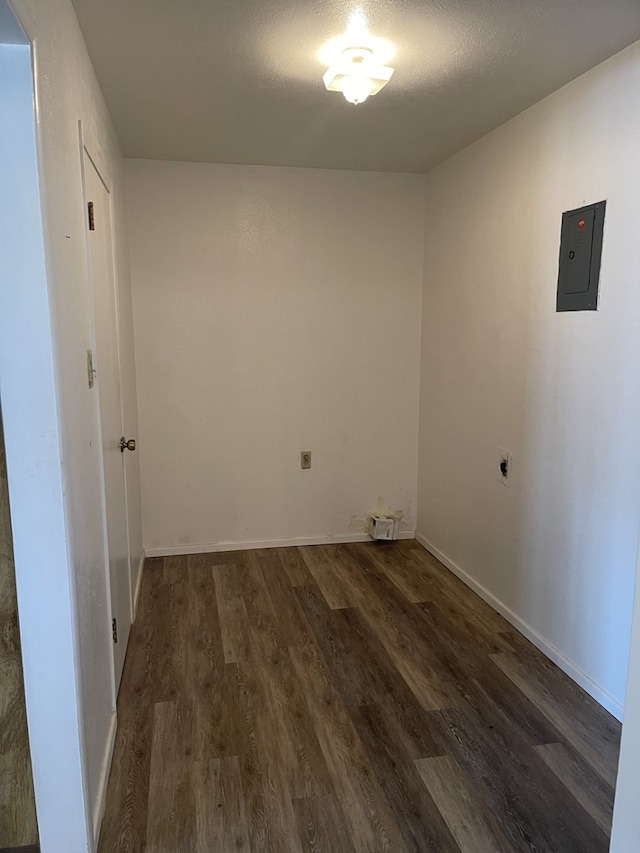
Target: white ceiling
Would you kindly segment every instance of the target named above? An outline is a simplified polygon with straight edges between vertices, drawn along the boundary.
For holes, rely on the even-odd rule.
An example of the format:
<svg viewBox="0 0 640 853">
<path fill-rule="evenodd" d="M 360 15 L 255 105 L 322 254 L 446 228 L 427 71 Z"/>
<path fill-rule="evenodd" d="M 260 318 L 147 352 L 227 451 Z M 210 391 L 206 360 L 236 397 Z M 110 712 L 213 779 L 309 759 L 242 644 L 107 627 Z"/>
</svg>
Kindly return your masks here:
<svg viewBox="0 0 640 853">
<path fill-rule="evenodd" d="M 126 157 L 391 171 L 424 172 L 533 103 L 640 38 L 640 0 L 329 0 L 72 0 Z M 394 78 L 381 93 L 356 107 L 324 89 L 321 78 L 325 69 L 316 56 L 324 41 L 343 32 L 351 12 L 359 6 L 365 12 L 372 34 L 391 40 L 397 49 Z"/>
</svg>

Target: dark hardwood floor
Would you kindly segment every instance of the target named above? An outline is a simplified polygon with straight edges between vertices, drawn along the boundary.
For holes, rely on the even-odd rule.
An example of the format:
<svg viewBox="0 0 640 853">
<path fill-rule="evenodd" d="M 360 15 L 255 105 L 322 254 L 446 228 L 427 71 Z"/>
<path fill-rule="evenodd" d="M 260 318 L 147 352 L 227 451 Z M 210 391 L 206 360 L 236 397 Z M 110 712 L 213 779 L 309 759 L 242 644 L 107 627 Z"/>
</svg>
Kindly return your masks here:
<svg viewBox="0 0 640 853">
<path fill-rule="evenodd" d="M 7 474 L 2 423 L 0 412 L 0 853 L 23 849 L 27 853 L 35 849 L 32 845 L 38 841 L 38 834 L 26 713 L 22 659 L 19 632 L 17 597 Z"/>
<path fill-rule="evenodd" d="M 241 850 L 256 853 L 359 853 L 427 851 L 438 853 L 588 853 L 608 850 L 620 725 L 415 541 L 384 544 L 358 544 L 225 553 L 147 560 L 138 615 L 133 628 L 118 703 L 119 722 L 99 853 L 224 853 Z"/>
</svg>

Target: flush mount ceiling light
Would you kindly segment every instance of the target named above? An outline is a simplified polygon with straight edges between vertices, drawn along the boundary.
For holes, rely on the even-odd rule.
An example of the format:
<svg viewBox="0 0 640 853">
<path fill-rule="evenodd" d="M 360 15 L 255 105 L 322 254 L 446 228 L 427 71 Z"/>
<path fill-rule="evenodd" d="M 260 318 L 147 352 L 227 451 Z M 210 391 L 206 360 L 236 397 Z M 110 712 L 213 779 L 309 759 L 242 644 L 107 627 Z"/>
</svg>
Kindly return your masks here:
<svg viewBox="0 0 640 853">
<path fill-rule="evenodd" d="M 330 91 L 341 91 L 348 102 L 358 105 L 365 101 L 370 95 L 374 95 L 382 89 L 391 78 L 394 68 L 380 65 L 376 62 L 374 52 L 368 47 L 347 47 L 342 52 L 337 61 L 329 67 L 323 76 L 325 87 Z"/>
<path fill-rule="evenodd" d="M 394 46 L 385 40 L 371 36 L 362 12 L 358 10 L 351 17 L 346 33 L 338 38 L 333 39 L 324 46 L 319 55 L 321 60 L 329 66 L 322 79 L 328 91 L 341 91 L 347 101 L 357 105 L 381 90 L 391 79 L 394 69 L 384 64 L 395 54 Z"/>
</svg>

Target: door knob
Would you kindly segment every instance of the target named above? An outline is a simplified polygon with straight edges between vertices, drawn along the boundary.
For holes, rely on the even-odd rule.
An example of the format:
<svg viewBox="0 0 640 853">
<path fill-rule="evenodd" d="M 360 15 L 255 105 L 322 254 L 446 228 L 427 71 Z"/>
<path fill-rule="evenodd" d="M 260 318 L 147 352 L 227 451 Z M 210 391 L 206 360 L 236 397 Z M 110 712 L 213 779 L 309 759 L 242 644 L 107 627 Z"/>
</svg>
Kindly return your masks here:
<svg viewBox="0 0 640 853">
<path fill-rule="evenodd" d="M 126 450 L 135 451 L 136 447 L 136 441 L 133 439 L 128 440 L 123 436 L 120 441 L 120 448 L 122 453 Z"/>
</svg>

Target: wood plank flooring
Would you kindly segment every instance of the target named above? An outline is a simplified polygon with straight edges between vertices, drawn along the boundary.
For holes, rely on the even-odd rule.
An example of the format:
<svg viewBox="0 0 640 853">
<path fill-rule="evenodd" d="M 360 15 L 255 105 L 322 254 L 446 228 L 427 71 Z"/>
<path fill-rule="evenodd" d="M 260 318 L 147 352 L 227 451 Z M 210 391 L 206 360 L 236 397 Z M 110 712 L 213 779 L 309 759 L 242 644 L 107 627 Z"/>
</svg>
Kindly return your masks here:
<svg viewBox="0 0 640 853">
<path fill-rule="evenodd" d="M 27 725 L 21 651 L 20 647 L 14 563 L 6 464 L 2 423 L 0 417 L 0 850 L 26 847 L 37 843 L 38 837 Z"/>
<path fill-rule="evenodd" d="M 520 853 L 604 853 L 608 848 L 620 725 L 414 540 L 394 543 L 322 546 L 151 559 L 145 565 L 138 617 L 132 631 L 118 704 L 119 724 L 98 853 L 384 853 Z"/>
</svg>

